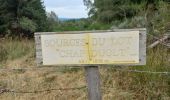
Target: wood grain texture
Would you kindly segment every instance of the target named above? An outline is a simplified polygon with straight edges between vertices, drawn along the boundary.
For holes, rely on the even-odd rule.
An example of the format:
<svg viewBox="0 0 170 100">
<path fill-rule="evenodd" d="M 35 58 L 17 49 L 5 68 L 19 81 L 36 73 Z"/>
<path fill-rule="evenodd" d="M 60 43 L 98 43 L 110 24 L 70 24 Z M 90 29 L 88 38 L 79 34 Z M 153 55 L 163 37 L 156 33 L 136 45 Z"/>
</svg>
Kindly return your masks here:
<svg viewBox="0 0 170 100">
<path fill-rule="evenodd" d="M 146 37 L 146 31 L 142 30 L 144 31 L 140 31 L 140 35 L 139 46 L 139 54 L 140 60 L 139 58 L 140 62 L 138 65 L 146 65 L 146 39 L 147 35 Z"/>
<path fill-rule="evenodd" d="M 100 87 L 100 79 L 99 68 L 96 66 L 87 66 L 89 67 L 85 67 L 85 71 L 87 84 L 88 90 L 88 100 L 102 100 L 102 97 Z"/>
<path fill-rule="evenodd" d="M 146 29 L 142 28 L 143 29 L 117 29 L 109 30 L 93 31 L 79 31 L 63 32 L 41 32 L 35 33 L 35 40 L 36 44 L 35 42 L 36 48 L 36 61 L 38 66 L 44 66 L 42 65 L 43 63 L 42 51 L 41 42 L 41 35 L 45 35 L 58 34 L 76 34 L 91 33 L 98 34 L 96 33 L 109 32 L 118 32 L 139 31 L 140 33 L 139 50 L 140 48 L 139 53 L 139 59 L 140 57 L 139 61 L 141 61 L 137 64 L 125 64 L 127 65 L 119 64 L 114 64 L 115 65 L 125 66 L 136 65 L 134 66 L 139 65 L 145 65 L 146 63 Z M 88 64 L 84 65 L 83 64 L 79 65 L 77 64 L 67 65 L 61 64 L 63 65 L 52 65 L 55 66 L 74 66 L 78 67 L 85 66 L 113 66 L 113 64 Z"/>
<path fill-rule="evenodd" d="M 133 31 L 146 31 L 146 29 L 144 28 L 141 28 L 137 29 L 119 29 L 105 30 L 101 30 L 87 31 L 72 31 L 58 32 L 38 32 L 34 33 L 35 36 L 40 35 L 45 35 L 58 34 L 77 34 L 90 33 L 96 33 L 109 32 L 120 32 Z"/>
<path fill-rule="evenodd" d="M 43 56 L 42 58 L 42 53 L 41 40 L 41 35 L 35 35 L 35 39 L 36 51 L 36 58 L 37 66 L 41 66 L 42 64 L 43 58 L 42 60 Z"/>
</svg>

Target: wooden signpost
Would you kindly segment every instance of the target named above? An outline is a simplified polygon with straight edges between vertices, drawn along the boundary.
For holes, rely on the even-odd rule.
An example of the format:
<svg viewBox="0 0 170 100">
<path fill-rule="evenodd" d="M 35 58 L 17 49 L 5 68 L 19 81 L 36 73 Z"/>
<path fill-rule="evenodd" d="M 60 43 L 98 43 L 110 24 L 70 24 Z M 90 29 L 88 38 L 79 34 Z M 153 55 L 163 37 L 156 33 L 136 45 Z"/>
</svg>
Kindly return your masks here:
<svg viewBox="0 0 170 100">
<path fill-rule="evenodd" d="M 105 65 L 103 66 L 118 65 L 145 65 L 146 63 L 146 29 L 118 29 L 116 30 L 100 31 L 96 31 L 62 32 L 51 32 L 53 33 L 47 32 L 35 33 L 36 49 L 37 64 L 43 66 L 76 66 L 85 67 L 87 84 L 88 86 L 88 94 L 89 100 L 102 100 L 100 85 L 100 79 L 99 75 L 98 66 Z"/>
</svg>

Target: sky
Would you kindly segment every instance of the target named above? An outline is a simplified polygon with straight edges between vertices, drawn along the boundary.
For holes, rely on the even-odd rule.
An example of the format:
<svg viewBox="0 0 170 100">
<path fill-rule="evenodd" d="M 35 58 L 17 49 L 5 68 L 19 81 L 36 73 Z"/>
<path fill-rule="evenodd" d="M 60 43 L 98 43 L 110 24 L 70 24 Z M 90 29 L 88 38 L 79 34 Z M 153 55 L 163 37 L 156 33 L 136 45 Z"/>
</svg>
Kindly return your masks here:
<svg viewBox="0 0 170 100">
<path fill-rule="evenodd" d="M 88 17 L 86 8 L 83 3 L 83 0 L 44 0 L 44 4 L 46 8 L 47 13 L 48 12 L 53 11 L 57 14 L 59 18 L 86 18 Z"/>
</svg>

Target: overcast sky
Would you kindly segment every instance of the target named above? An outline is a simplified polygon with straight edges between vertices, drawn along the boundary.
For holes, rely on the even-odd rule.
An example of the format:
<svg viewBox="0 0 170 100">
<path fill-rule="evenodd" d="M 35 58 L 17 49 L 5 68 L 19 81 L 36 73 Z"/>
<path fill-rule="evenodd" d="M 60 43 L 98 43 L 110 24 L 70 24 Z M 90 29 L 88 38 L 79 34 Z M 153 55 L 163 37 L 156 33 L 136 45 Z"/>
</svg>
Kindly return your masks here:
<svg viewBox="0 0 170 100">
<path fill-rule="evenodd" d="M 87 16 L 87 12 L 86 8 L 83 3 L 83 0 L 44 0 L 44 4 L 46 8 L 46 11 L 51 12 L 49 11 L 53 11 L 59 16 L 57 17 L 64 18 L 86 18 Z"/>
</svg>

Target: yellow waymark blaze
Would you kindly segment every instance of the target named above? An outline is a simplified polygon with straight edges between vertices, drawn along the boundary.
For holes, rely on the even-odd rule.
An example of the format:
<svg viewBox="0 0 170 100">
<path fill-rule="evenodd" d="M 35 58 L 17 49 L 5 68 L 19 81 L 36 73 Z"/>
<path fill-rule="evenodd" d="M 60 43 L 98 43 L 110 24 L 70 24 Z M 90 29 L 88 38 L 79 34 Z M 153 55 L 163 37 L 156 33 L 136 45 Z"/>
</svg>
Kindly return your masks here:
<svg viewBox="0 0 170 100">
<path fill-rule="evenodd" d="M 93 55 L 92 48 L 92 42 L 90 37 L 90 33 L 89 32 L 86 36 L 86 47 L 88 58 L 88 62 L 89 64 L 93 64 L 92 55 Z"/>
</svg>

